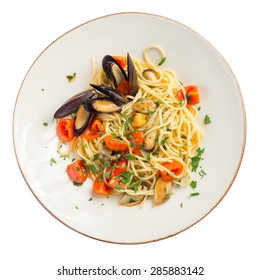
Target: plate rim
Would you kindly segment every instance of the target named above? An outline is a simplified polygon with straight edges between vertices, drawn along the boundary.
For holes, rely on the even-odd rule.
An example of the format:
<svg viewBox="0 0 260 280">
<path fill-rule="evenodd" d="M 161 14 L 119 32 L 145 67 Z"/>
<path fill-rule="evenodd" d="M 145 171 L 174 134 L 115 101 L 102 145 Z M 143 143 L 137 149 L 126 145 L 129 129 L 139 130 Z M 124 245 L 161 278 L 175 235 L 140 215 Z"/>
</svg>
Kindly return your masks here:
<svg viewBox="0 0 260 280">
<path fill-rule="evenodd" d="M 127 12 L 121 12 L 108 14 L 91 19 L 76 26 L 67 31 L 58 37 L 54 40 L 46 47 L 40 53 L 33 62 L 27 71 L 22 81 L 17 94 L 15 101 L 12 118 L 12 140 L 16 161 L 23 178 L 29 189 L 33 195 L 37 200 L 49 214 L 64 225 L 75 232 L 92 239 L 103 242 L 107 243 L 123 245 L 135 245 L 151 243 L 163 240 L 175 236 L 188 229 L 192 227 L 198 223 L 211 213 L 218 205 L 223 199 L 229 191 L 235 180 L 240 169 L 243 158 L 245 151 L 247 135 L 247 121 L 245 103 L 243 97 L 242 92 L 237 79 L 233 71 L 221 53 L 204 37 L 199 33 L 188 26 L 174 19 L 161 15 L 152 13 L 144 12 L 129 11 Z M 98 238 L 94 236 L 89 235 L 74 228 L 63 221 L 43 204 L 37 196 L 27 179 L 23 171 L 19 161 L 18 154 L 15 143 L 15 117 L 16 109 L 19 97 L 25 81 L 30 72 L 32 68 L 39 59 L 49 48 L 63 37 L 77 29 L 92 22 L 107 18 L 121 15 L 131 15 L 150 16 L 170 21 L 193 32 L 195 34 L 220 56 L 231 75 L 236 84 L 241 104 L 243 120 L 243 140 L 242 142 L 240 156 L 234 173 L 222 196 L 219 199 L 211 208 L 207 213 L 190 225 L 179 231 L 162 237 L 144 241 L 130 242 L 120 242 Z"/>
</svg>

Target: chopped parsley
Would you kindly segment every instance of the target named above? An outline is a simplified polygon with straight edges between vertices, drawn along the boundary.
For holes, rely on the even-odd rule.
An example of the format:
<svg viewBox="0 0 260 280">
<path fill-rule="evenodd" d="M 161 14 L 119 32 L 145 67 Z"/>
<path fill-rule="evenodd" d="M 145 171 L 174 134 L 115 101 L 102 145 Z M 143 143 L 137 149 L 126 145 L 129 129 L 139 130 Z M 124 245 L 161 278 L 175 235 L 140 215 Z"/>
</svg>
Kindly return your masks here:
<svg viewBox="0 0 260 280">
<path fill-rule="evenodd" d="M 146 156 L 148 162 L 150 162 L 151 158 L 151 153 L 148 152 L 147 154 L 147 158 Z"/>
<path fill-rule="evenodd" d="M 70 82 L 75 79 L 76 75 L 75 71 L 73 74 L 74 75 L 67 75 L 66 77 L 68 80 Z"/>
<path fill-rule="evenodd" d="M 100 154 L 95 154 L 93 158 L 93 161 L 96 161 L 98 159 L 99 155 Z"/>
<path fill-rule="evenodd" d="M 197 181 L 191 181 L 190 185 L 192 189 L 195 189 L 197 186 Z"/>
<path fill-rule="evenodd" d="M 128 157 L 128 159 L 132 161 L 135 160 L 135 156 L 131 154 L 129 154 Z"/>
<path fill-rule="evenodd" d="M 158 64 L 158 66 L 159 66 L 163 65 L 166 60 L 166 56 L 165 58 L 164 56 Z"/>
<path fill-rule="evenodd" d="M 204 119 L 204 124 L 210 124 L 211 122 L 211 120 L 209 116 L 207 114 Z"/>
<path fill-rule="evenodd" d="M 194 193 L 190 193 L 191 198 L 192 197 L 200 195 L 200 193 L 198 192 Z"/>
<path fill-rule="evenodd" d="M 126 137 L 126 131 L 130 123 L 132 122 L 132 118 L 130 116 L 126 121 L 123 128 L 123 136 Z"/>
<path fill-rule="evenodd" d="M 104 177 L 107 179 L 111 178 L 110 177 L 111 171 L 108 171 L 104 173 Z"/>
<path fill-rule="evenodd" d="M 96 169 L 95 165 L 91 164 L 89 165 L 84 165 L 86 169 L 89 169 L 87 170 L 91 171 L 96 174 L 100 172 Z"/>
<path fill-rule="evenodd" d="M 126 172 L 121 173 L 118 177 L 121 183 L 128 183 L 130 182 L 133 175 L 132 172 L 128 171 L 124 171 Z"/>
<path fill-rule="evenodd" d="M 206 174 L 204 170 L 201 170 L 199 173 L 199 174 L 201 178 L 202 179 Z"/>
<path fill-rule="evenodd" d="M 43 126 L 48 126 L 48 122 L 43 122 Z"/>
<path fill-rule="evenodd" d="M 191 157 L 191 162 L 192 172 L 196 172 L 198 167 L 199 167 L 200 160 L 203 158 L 201 157 L 205 150 L 205 148 L 203 149 L 199 148 L 196 150 L 197 154 L 196 156 Z"/>
<path fill-rule="evenodd" d="M 84 183 L 80 183 L 73 181 L 73 185 L 76 186 L 80 186 Z"/>
<path fill-rule="evenodd" d="M 183 203 L 182 204 L 181 202 L 180 207 L 183 208 Z"/>
<path fill-rule="evenodd" d="M 92 201 L 93 198 L 91 196 L 88 200 L 88 201 Z"/>
<path fill-rule="evenodd" d="M 50 163 L 51 166 L 53 166 L 53 164 L 57 164 L 56 160 L 53 158 L 51 158 Z"/>
</svg>

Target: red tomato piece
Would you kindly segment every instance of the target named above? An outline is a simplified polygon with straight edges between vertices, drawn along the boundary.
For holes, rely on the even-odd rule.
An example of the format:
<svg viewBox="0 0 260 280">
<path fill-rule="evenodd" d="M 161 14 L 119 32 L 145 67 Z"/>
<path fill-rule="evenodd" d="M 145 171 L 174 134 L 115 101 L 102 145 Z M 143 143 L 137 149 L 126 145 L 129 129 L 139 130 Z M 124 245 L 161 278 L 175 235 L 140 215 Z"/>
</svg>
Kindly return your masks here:
<svg viewBox="0 0 260 280">
<path fill-rule="evenodd" d="M 122 56 L 113 56 L 113 57 L 119 64 L 122 68 L 125 68 L 127 64 L 127 58 Z"/>
<path fill-rule="evenodd" d="M 171 162 L 167 162 L 162 164 L 162 166 L 168 169 L 170 173 L 171 172 L 174 173 L 176 176 L 180 175 L 183 171 L 183 166 L 181 162 L 174 160 Z M 175 178 L 168 173 L 169 172 L 163 171 L 159 171 L 161 176 L 164 181 L 172 181 L 177 179 Z"/>
<path fill-rule="evenodd" d="M 128 138 L 129 142 L 133 144 L 131 144 L 133 154 L 137 154 L 136 155 L 140 154 L 140 149 L 142 145 L 144 137 L 143 132 L 137 131 L 133 133 L 130 133 L 128 136 Z"/>
<path fill-rule="evenodd" d="M 107 196 L 109 194 L 110 190 L 110 188 L 104 183 L 103 179 L 103 175 L 101 172 L 95 180 L 93 184 L 93 188 L 92 189 L 95 194 L 100 195 Z"/>
<path fill-rule="evenodd" d="M 90 124 L 84 132 L 83 131 L 82 137 L 86 139 L 86 140 L 90 140 L 95 139 L 100 137 L 105 134 L 105 129 L 103 125 L 100 120 L 96 119 L 93 119 Z"/>
<path fill-rule="evenodd" d="M 104 141 L 105 141 L 106 146 L 110 149 L 114 151 L 124 151 L 128 150 L 129 146 L 127 145 L 129 144 L 111 135 L 107 135 Z"/>
<path fill-rule="evenodd" d="M 81 183 L 85 182 L 88 177 L 88 172 L 81 160 L 78 160 L 74 162 L 67 166 L 67 170 L 66 170 L 69 177 L 72 181 L 77 183 Z"/>
<path fill-rule="evenodd" d="M 66 119 L 62 118 L 58 120 L 57 129 L 56 127 L 57 134 L 60 140 L 60 141 L 65 142 L 71 142 L 74 137 L 74 127 L 75 121 L 72 119 Z"/>
</svg>

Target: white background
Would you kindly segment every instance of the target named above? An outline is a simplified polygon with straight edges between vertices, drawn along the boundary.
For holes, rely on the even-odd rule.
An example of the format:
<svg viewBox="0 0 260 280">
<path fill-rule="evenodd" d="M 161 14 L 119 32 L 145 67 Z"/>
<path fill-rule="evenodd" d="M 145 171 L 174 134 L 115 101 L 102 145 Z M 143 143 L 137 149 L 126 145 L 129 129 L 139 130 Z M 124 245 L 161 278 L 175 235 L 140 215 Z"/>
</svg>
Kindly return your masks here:
<svg viewBox="0 0 260 280">
<path fill-rule="evenodd" d="M 259 139 L 257 135 L 259 128 L 259 70 L 260 54 L 259 33 L 260 19 L 256 1 L 222 1 L 184 0 L 180 1 L 152 0 L 97 0 L 93 1 L 73 0 L 18 1 L 10 0 L 1 2 L 0 15 L 1 42 L 0 47 L 0 83 L 1 157 L 0 164 L 1 183 L 0 206 L 0 256 L 2 260 L 0 266 L 0 279 L 16 279 L 112 279 L 112 277 L 67 277 L 57 276 L 57 269 L 63 265 L 72 268 L 76 266 L 87 268 L 109 268 L 113 265 L 119 267 L 148 269 L 152 266 L 205 266 L 205 276 L 178 277 L 178 279 L 252 279 L 259 279 L 259 237 L 260 189 L 258 177 L 259 171 Z M 238 175 L 232 187 L 221 203 L 203 220 L 183 233 L 168 239 L 153 243 L 141 245 L 116 245 L 90 239 L 71 230 L 52 217 L 36 200 L 25 183 L 17 165 L 12 142 L 12 117 L 16 97 L 24 76 L 35 59 L 49 44 L 62 34 L 80 24 L 100 16 L 123 11 L 138 11 L 159 14 L 176 20 L 192 28 L 212 43 L 225 58 L 236 75 L 242 91 L 246 107 L 248 127 L 245 155 Z M 151 279 L 146 274 L 134 278 L 141 279 Z M 161 276 L 160 279 L 177 279 L 172 277 Z"/>
</svg>

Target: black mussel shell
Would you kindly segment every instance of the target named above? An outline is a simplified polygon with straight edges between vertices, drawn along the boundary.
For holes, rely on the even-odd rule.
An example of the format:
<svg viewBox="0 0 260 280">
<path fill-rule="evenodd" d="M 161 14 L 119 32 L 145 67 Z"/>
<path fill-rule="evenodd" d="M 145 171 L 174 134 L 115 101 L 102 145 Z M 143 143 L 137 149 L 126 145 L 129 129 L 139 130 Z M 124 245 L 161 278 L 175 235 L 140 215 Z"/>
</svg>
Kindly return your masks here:
<svg viewBox="0 0 260 280">
<path fill-rule="evenodd" d="M 114 101 L 109 98 L 105 97 L 103 98 L 98 98 L 89 100 L 85 103 L 84 104 L 85 110 L 86 110 L 91 113 L 110 113 L 119 111 L 121 108 L 125 103 L 123 103 L 117 100 L 117 102 Z"/>
<path fill-rule="evenodd" d="M 119 101 L 121 103 L 128 103 L 128 99 L 122 94 L 116 90 L 110 87 L 102 85 L 98 85 L 90 84 L 93 88 L 107 96 L 115 103 Z"/>
<path fill-rule="evenodd" d="M 90 122 L 92 118 L 93 114 L 85 110 L 84 104 L 81 104 L 77 112 L 75 123 L 74 135 L 76 136 L 80 136 L 84 131 Z"/>
<path fill-rule="evenodd" d="M 127 60 L 128 78 L 130 93 L 130 95 L 135 96 L 138 91 L 138 82 L 137 75 L 134 64 L 128 52 L 127 55 Z"/>
<path fill-rule="evenodd" d="M 99 96 L 98 95 L 95 90 L 91 89 L 89 90 L 87 90 L 75 95 L 68 100 L 55 112 L 54 117 L 55 118 L 62 118 L 69 115 L 75 111 L 78 110 L 79 106 L 91 98 L 95 97 Z"/>
<path fill-rule="evenodd" d="M 102 62 L 102 66 L 105 73 L 107 77 L 112 84 L 114 88 L 117 88 L 121 82 L 123 80 L 127 80 L 127 76 L 124 70 L 121 66 L 112 56 L 108 55 L 107 55 L 103 58 Z"/>
</svg>

